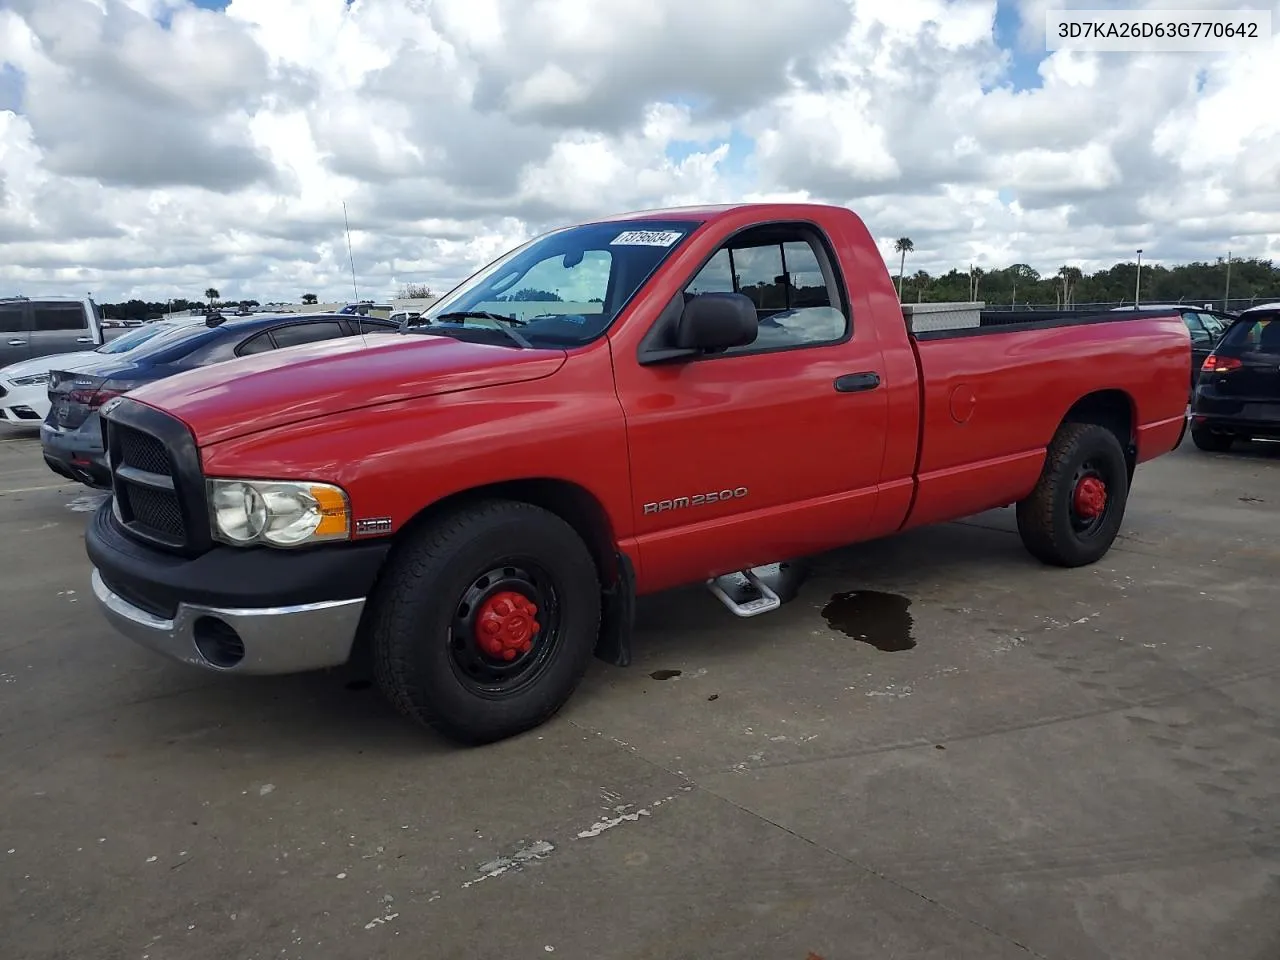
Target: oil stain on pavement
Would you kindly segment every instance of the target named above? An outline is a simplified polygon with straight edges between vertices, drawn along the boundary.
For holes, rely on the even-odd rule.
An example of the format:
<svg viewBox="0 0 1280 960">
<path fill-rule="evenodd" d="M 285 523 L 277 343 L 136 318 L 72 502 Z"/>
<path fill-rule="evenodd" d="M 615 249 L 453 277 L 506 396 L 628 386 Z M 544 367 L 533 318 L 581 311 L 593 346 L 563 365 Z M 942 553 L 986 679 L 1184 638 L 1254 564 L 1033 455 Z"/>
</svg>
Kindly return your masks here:
<svg viewBox="0 0 1280 960">
<path fill-rule="evenodd" d="M 821 612 L 831 628 L 885 652 L 907 651 L 917 645 L 913 635 L 913 619 L 908 611 L 911 601 L 900 595 L 876 591 L 854 591 L 833 595 Z"/>
</svg>

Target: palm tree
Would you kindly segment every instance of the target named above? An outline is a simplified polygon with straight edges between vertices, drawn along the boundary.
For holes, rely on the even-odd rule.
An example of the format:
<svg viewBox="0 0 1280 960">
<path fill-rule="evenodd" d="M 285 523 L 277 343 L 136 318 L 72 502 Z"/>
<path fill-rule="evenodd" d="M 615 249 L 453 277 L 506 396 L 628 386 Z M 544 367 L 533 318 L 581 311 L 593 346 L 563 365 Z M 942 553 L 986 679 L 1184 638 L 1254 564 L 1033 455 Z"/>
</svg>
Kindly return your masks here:
<svg viewBox="0 0 1280 960">
<path fill-rule="evenodd" d="M 220 293 L 218 289 L 210 286 L 204 293 L 209 306 L 212 307 L 215 305 L 215 301 L 219 299 Z"/>
<path fill-rule="evenodd" d="M 923 292 L 927 287 L 931 279 L 927 271 L 919 270 L 912 276 L 917 289 L 917 302 L 922 302 Z"/>
<path fill-rule="evenodd" d="M 898 279 L 898 294 L 900 301 L 902 294 L 902 282 L 905 265 L 905 258 L 906 254 L 913 251 L 914 247 L 912 240 L 907 237 L 900 237 L 895 242 L 894 247 L 895 251 L 901 253 L 900 268 Z"/>
<path fill-rule="evenodd" d="M 980 282 L 985 273 L 982 268 L 971 265 L 969 271 L 970 293 L 970 302 L 977 302 Z"/>
<path fill-rule="evenodd" d="M 1065 265 L 1059 268 L 1058 275 L 1062 282 L 1062 305 L 1064 309 L 1070 307 L 1075 285 L 1083 278 L 1082 271 L 1077 267 Z"/>
</svg>

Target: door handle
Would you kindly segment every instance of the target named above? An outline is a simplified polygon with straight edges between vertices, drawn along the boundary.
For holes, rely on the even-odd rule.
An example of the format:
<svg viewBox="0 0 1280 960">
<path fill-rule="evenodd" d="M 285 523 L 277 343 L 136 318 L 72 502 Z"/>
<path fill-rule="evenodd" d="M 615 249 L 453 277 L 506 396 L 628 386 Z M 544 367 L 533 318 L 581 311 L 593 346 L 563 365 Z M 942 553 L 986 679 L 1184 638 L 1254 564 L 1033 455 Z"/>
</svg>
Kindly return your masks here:
<svg viewBox="0 0 1280 960">
<path fill-rule="evenodd" d="M 76 339 L 76 343 L 93 343 L 94 341 L 92 337 L 85 336 L 81 336 Z"/>
<path fill-rule="evenodd" d="M 27 341 L 19 339 L 11 339 L 7 342 L 9 346 L 23 346 L 27 345 Z"/>
<path fill-rule="evenodd" d="M 877 388 L 881 382 L 879 374 L 875 372 L 861 372 L 843 375 L 835 379 L 834 387 L 837 392 L 845 393 L 866 391 Z"/>
</svg>

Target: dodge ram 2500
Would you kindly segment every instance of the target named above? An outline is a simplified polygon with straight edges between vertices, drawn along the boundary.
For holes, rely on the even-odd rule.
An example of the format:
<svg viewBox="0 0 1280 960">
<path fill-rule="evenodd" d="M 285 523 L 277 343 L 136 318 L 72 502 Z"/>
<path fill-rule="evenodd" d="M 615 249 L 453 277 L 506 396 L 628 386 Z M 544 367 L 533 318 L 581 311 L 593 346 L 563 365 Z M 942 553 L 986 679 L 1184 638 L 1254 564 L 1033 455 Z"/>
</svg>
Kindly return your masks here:
<svg viewBox="0 0 1280 960">
<path fill-rule="evenodd" d="M 783 561 L 1011 504 L 1027 551 L 1048 565 L 1079 566 L 1102 558 L 1119 532 L 1135 466 L 1176 448 L 1185 429 L 1190 337 L 1178 315 L 991 316 L 959 329 L 912 329 L 875 242 L 860 217 L 845 208 L 803 204 L 750 204 L 635 213 L 554 230 L 504 255 L 443 296 L 409 329 L 289 348 L 178 375 L 113 400 L 102 409 L 113 493 L 88 526 L 94 597 L 115 628 L 146 646 L 194 665 L 230 673 L 284 673 L 337 666 L 368 649 L 379 687 L 404 714 L 466 743 L 492 742 L 543 723 L 569 699 L 593 655 L 626 666 L 635 597 L 705 580 L 735 614 L 765 613 L 784 599 L 758 571 Z M 748 593 L 723 589 L 732 576 Z"/>
</svg>

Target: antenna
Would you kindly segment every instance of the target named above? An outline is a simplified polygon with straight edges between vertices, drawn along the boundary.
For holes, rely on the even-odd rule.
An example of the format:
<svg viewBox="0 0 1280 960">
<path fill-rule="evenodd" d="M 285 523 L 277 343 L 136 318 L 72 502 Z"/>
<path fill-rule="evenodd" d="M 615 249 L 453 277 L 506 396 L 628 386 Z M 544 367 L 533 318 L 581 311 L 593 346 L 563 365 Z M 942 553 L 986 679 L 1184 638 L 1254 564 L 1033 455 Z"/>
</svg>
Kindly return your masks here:
<svg viewBox="0 0 1280 960">
<path fill-rule="evenodd" d="M 344 221 L 352 276 L 353 288 L 354 302 L 359 303 L 359 297 L 353 258 L 349 224 L 347 213 L 347 207 L 344 199 L 343 203 Z"/>
<path fill-rule="evenodd" d="M 353 299 L 356 306 L 355 322 L 360 334 L 362 345 L 367 346 L 365 324 L 359 319 L 360 315 L 358 311 L 359 297 L 353 258 L 349 224 L 345 199 L 343 203 L 344 219 L 353 286 Z"/>
</svg>

